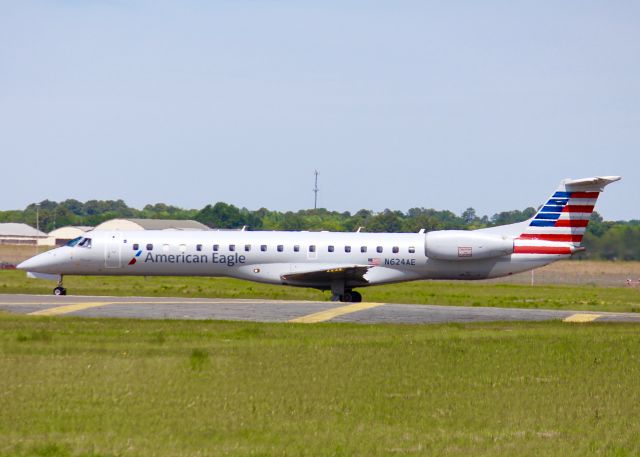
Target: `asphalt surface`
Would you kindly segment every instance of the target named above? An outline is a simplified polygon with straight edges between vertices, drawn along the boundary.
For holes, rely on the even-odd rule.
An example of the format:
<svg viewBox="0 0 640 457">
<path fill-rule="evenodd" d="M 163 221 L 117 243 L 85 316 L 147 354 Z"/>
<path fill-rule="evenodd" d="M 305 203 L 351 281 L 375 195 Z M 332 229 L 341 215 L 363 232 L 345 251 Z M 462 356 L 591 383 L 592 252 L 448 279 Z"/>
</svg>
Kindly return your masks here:
<svg viewBox="0 0 640 457">
<path fill-rule="evenodd" d="M 0 295 L 0 310 L 13 313 L 35 315 L 63 315 L 104 318 L 177 319 L 205 319 L 268 322 L 297 322 L 301 323 L 332 322 L 345 322 L 369 324 L 386 323 L 405 323 L 409 324 L 424 323 L 561 320 L 567 322 L 640 322 L 640 315 L 631 313 L 617 313 L 475 307 L 393 304 L 387 303 L 348 303 L 262 300 L 125 297 L 23 295 Z"/>
</svg>

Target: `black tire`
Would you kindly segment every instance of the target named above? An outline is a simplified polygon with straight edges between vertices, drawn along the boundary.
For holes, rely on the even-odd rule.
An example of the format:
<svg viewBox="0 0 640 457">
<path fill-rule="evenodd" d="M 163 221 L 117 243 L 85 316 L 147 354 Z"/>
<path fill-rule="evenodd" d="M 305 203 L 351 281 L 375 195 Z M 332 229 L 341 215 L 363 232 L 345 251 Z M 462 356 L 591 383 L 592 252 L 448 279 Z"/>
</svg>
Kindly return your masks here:
<svg viewBox="0 0 640 457">
<path fill-rule="evenodd" d="M 344 302 L 350 302 L 354 301 L 353 299 L 352 292 L 345 292 L 342 296 L 341 301 Z"/>
<path fill-rule="evenodd" d="M 350 301 L 358 303 L 362 301 L 362 297 L 360 293 L 356 291 L 353 291 L 351 292 L 352 300 Z"/>
<path fill-rule="evenodd" d="M 53 293 L 54 295 L 58 295 L 58 296 L 62 295 L 66 295 L 67 290 L 63 287 L 57 286 L 59 287 L 54 288 Z"/>
</svg>

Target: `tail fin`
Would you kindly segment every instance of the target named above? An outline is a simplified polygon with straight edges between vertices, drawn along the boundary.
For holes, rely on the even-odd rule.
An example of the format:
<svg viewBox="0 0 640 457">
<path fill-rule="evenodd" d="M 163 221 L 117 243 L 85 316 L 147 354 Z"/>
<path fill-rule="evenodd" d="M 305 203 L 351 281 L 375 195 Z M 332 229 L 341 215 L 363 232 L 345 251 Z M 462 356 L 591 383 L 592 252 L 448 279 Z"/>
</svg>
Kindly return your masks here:
<svg viewBox="0 0 640 457">
<path fill-rule="evenodd" d="M 514 247 L 514 253 L 527 254 L 542 254 L 569 255 L 579 250 L 588 223 L 598 197 L 606 185 L 622 179 L 618 176 L 606 176 L 573 180 L 569 179 L 563 180 L 558 189 L 547 201 L 530 221 L 523 233 L 517 238 Z"/>
</svg>

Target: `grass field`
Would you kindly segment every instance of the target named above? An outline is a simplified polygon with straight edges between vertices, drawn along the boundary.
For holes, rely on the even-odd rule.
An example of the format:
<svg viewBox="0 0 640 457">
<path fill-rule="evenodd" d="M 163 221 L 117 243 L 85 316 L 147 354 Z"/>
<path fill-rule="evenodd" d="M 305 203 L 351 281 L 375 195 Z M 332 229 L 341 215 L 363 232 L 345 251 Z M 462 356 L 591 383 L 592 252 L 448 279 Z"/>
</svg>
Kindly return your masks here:
<svg viewBox="0 0 640 457">
<path fill-rule="evenodd" d="M 101 456 L 371 456 L 382 455 L 495 456 L 556 456 L 579 455 L 626 456 L 640 455 L 640 333 L 635 325 L 528 323 L 411 326 L 326 324 L 314 325 L 179 321 L 145 321 L 68 318 L 39 318 L 0 314 L 0 456 L 96 457 Z"/>
<path fill-rule="evenodd" d="M 625 287 L 600 287 L 593 285 L 552 285 L 502 284 L 490 282 L 463 282 L 419 281 L 415 282 L 360 289 L 365 301 L 470 306 L 487 306 L 628 312 L 640 312 L 640 289 Z M 284 299 L 301 300 L 329 300 L 329 294 L 310 289 L 266 285 L 224 278 L 132 277 L 66 277 L 65 284 L 71 294 L 84 295 L 165 296 Z M 23 271 L 0 271 L 0 293 L 28 293 L 51 294 L 54 282 L 26 278 Z"/>
</svg>

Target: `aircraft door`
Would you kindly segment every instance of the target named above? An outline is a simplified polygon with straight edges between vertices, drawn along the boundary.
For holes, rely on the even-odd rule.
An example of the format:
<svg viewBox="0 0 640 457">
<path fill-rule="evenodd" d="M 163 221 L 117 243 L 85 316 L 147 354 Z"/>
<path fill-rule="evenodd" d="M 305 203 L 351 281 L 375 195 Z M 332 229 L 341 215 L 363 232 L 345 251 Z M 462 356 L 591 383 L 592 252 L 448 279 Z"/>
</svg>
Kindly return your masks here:
<svg viewBox="0 0 640 457">
<path fill-rule="evenodd" d="M 121 268 L 121 252 L 122 244 L 120 235 L 112 235 L 105 245 L 105 268 Z"/>
</svg>

